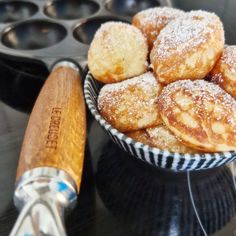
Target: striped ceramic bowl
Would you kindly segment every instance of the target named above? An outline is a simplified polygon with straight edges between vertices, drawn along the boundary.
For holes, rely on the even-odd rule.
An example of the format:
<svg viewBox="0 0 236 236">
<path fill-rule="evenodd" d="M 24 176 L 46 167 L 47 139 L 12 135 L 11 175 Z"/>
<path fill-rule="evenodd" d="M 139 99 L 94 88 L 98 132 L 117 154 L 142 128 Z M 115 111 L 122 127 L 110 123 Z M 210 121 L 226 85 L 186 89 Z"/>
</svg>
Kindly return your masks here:
<svg viewBox="0 0 236 236">
<path fill-rule="evenodd" d="M 194 154 L 185 154 L 169 152 L 169 151 L 151 147 L 142 143 L 136 141 L 127 136 L 111 126 L 99 113 L 97 105 L 97 98 L 100 90 L 103 85 L 97 81 L 93 79 L 92 75 L 88 73 L 85 79 L 84 88 L 85 99 L 90 111 L 94 117 L 99 123 L 103 129 L 107 132 L 113 141 L 117 144 L 124 150 L 129 153 L 133 156 L 144 161 L 145 162 L 154 166 L 171 170 L 178 171 L 195 170 L 208 169 L 220 166 L 224 164 L 229 163 L 236 159 L 236 151 L 214 153 Z"/>
</svg>

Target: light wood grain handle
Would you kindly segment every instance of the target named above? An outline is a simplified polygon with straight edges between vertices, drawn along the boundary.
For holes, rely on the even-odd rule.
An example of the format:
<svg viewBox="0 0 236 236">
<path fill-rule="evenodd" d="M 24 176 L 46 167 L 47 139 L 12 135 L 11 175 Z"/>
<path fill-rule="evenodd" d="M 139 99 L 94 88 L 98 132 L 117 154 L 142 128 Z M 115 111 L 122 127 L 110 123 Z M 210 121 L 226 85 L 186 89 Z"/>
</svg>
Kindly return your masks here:
<svg viewBox="0 0 236 236">
<path fill-rule="evenodd" d="M 24 139 L 17 171 L 17 179 L 26 171 L 38 167 L 54 167 L 65 171 L 73 178 L 77 185 L 77 187 L 79 192 L 83 165 L 86 135 L 86 120 L 85 105 L 83 96 L 81 79 L 77 71 L 69 67 L 56 67 L 46 81 L 39 95 L 35 104 L 29 120 Z"/>
</svg>

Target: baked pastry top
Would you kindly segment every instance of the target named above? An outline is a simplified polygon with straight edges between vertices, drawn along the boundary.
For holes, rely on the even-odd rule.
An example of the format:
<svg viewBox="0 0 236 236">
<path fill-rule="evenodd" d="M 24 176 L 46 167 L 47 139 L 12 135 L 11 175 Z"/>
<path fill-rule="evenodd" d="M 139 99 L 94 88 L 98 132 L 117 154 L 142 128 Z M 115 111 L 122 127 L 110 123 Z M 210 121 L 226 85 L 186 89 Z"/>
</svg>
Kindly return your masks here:
<svg viewBox="0 0 236 236">
<path fill-rule="evenodd" d="M 163 149 L 168 150 L 172 152 L 185 153 L 199 153 L 199 151 L 186 146 L 179 140 L 176 137 L 164 124 L 159 124 L 159 125 L 145 129 L 126 133 L 126 135 L 136 140 L 136 141 L 141 142 L 155 148 Z"/>
<path fill-rule="evenodd" d="M 210 77 L 211 81 L 217 84 L 230 94 L 235 98 L 236 98 L 236 48 L 235 44 L 230 46 L 225 46 L 224 50 L 222 55 L 211 72 Z"/>
<path fill-rule="evenodd" d="M 98 108 L 103 117 L 111 124 L 117 129 L 122 132 L 141 129 L 155 125 L 160 123 L 160 117 L 157 105 L 157 98 L 161 91 L 161 85 L 157 82 L 151 71 L 144 74 L 118 83 L 105 85 L 100 91 L 98 98 Z"/>
<path fill-rule="evenodd" d="M 167 7 L 156 7 L 141 11 L 134 16 L 132 20 L 132 24 L 136 27 L 139 28 L 147 39 L 148 45 L 150 50 L 152 47 L 154 42 L 162 29 L 170 22 L 178 17 L 183 15 L 184 11 L 178 9 Z"/>
<path fill-rule="evenodd" d="M 99 28 L 94 37 L 90 46 L 88 53 L 88 67 L 94 78 L 104 83 L 112 83 L 124 80 L 132 77 L 137 76 L 145 72 L 147 68 L 147 62 L 148 50 L 147 43 L 146 39 L 139 29 L 131 25 L 125 23 L 119 22 L 109 22 L 104 24 Z"/>
<path fill-rule="evenodd" d="M 177 80 L 192 79 L 190 80 L 202 79 L 211 71 L 214 65 L 221 54 L 224 46 L 224 31 L 223 26 L 218 16 L 213 13 L 202 11 L 192 11 L 170 22 L 160 33 L 154 45 L 150 55 L 150 58 L 154 73 L 158 81 L 164 84 L 168 84 Z"/>
<path fill-rule="evenodd" d="M 172 83 L 164 88 L 158 100 L 159 110 L 163 121 L 168 128 L 188 146 L 192 148 L 209 152 L 236 150 L 236 100 L 218 86 L 212 83 L 202 80 L 190 81 L 192 80 L 183 80 Z"/>
</svg>

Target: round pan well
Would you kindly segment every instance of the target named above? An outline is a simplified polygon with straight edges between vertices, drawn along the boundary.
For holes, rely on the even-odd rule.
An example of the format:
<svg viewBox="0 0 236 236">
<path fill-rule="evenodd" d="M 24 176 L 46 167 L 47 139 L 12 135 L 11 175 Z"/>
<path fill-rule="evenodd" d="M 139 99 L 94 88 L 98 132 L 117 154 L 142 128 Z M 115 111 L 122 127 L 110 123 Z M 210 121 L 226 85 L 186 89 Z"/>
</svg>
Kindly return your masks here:
<svg viewBox="0 0 236 236">
<path fill-rule="evenodd" d="M 22 50 L 29 50 L 40 49 L 48 47 L 53 45 L 59 42 L 64 39 L 67 34 L 66 29 L 62 25 L 54 23 L 44 20 L 34 20 L 30 21 L 27 21 L 16 25 L 11 28 L 6 30 L 3 34 L 2 39 L 2 43 L 6 46 L 10 48 Z"/>
<path fill-rule="evenodd" d="M 90 16 L 98 11 L 100 7 L 98 3 L 92 1 L 86 0 L 79 1 L 77 0 L 68 0 L 66 1 L 53 1 L 48 4 L 45 8 L 44 10 L 45 14 L 52 18 L 68 20 L 70 20 L 82 18 L 89 16 Z"/>
<path fill-rule="evenodd" d="M 132 16 L 138 12 L 152 7 L 156 7 L 160 5 L 158 1 L 156 0 L 110 0 L 106 5 L 107 10 L 117 15 L 128 16 Z"/>
<path fill-rule="evenodd" d="M 30 2 L 18 1 L 2 1 L 4 2 L 0 2 L 0 22 L 3 23 L 15 22 L 16 21 L 26 19 L 38 12 L 38 7 L 34 4 Z"/>
</svg>

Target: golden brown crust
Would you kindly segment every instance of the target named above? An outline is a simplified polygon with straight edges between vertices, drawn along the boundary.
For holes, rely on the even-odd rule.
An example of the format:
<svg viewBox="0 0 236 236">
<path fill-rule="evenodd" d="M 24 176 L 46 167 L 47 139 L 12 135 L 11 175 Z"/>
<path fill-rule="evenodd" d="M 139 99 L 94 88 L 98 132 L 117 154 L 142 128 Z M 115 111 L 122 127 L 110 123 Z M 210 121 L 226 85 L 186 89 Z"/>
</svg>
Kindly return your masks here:
<svg viewBox="0 0 236 236">
<path fill-rule="evenodd" d="M 152 147 L 158 148 L 162 150 L 167 150 L 171 152 L 186 153 L 199 153 L 199 151 L 186 146 L 181 141 L 177 139 L 173 133 L 163 124 L 159 124 L 159 125 L 145 129 L 126 133 L 126 135 L 134 139 L 139 142 L 146 144 Z"/>
<path fill-rule="evenodd" d="M 189 147 L 185 145 L 179 140 L 176 137 L 164 124 L 161 124 L 155 127 L 147 128 L 146 131 L 153 146 L 163 150 L 167 150 L 172 152 L 183 153 L 196 153 L 200 152 L 196 150 Z"/>
<path fill-rule="evenodd" d="M 236 101 L 228 94 L 217 85 L 201 80 L 192 81 L 188 80 L 174 82 L 163 89 L 158 101 L 159 109 L 162 119 L 167 127 L 179 138 L 187 145 L 192 148 L 210 152 L 225 151 L 236 150 Z"/>
<path fill-rule="evenodd" d="M 211 72 L 210 75 L 210 80 L 215 83 L 217 84 L 230 94 L 235 98 L 236 98 L 236 46 L 226 46 L 224 50 L 222 55 Z"/>
<path fill-rule="evenodd" d="M 148 48 L 146 40 L 144 36 L 139 29 L 131 25 L 125 23 L 119 22 L 109 22 L 104 24 L 98 29 L 90 46 L 88 53 L 88 67 L 94 78 L 104 83 L 113 83 L 121 81 L 145 73 L 147 68 L 147 60 Z"/>
<path fill-rule="evenodd" d="M 111 125 L 120 131 L 123 132 L 142 129 L 154 125 L 159 124 L 161 120 L 160 117 L 157 106 L 157 100 L 159 93 L 160 95 L 161 88 L 160 84 L 156 80 L 151 72 L 149 72 L 140 76 L 117 83 L 113 84 L 105 85 L 101 90 L 99 94 L 98 101 L 98 107 L 101 114 Z"/>
<path fill-rule="evenodd" d="M 152 47 L 154 42 L 158 36 L 161 30 L 171 21 L 184 14 L 184 12 L 180 10 L 172 8 L 166 7 L 154 7 L 156 8 L 151 8 L 140 12 L 135 15 L 132 20 L 132 24 L 136 27 L 140 29 L 147 39 L 148 44 L 150 51 Z"/>
<path fill-rule="evenodd" d="M 169 23 L 161 32 L 158 37 L 151 52 L 150 57 L 154 72 L 158 81 L 164 84 L 168 84 L 177 80 L 192 79 L 190 80 L 202 79 L 211 71 L 215 63 L 220 56 L 222 52 L 224 44 L 224 33 L 223 26 L 219 18 L 215 14 L 202 11 L 193 11 Z"/>
<path fill-rule="evenodd" d="M 140 130 L 128 132 L 127 131 L 126 135 L 131 138 L 137 141 L 150 146 L 153 146 L 151 141 L 150 140 L 148 135 L 145 129 L 141 130 Z"/>
</svg>

